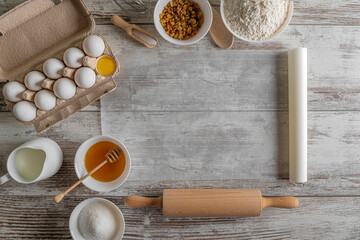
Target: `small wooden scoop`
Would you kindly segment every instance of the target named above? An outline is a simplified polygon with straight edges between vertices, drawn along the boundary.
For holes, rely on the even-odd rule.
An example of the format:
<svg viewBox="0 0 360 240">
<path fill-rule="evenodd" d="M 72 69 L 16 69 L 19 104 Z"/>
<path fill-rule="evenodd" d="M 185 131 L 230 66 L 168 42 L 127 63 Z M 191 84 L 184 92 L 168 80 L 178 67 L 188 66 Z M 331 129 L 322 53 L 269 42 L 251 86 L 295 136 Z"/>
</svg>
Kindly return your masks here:
<svg viewBox="0 0 360 240">
<path fill-rule="evenodd" d="M 105 155 L 106 159 L 82 178 L 74 184 L 64 192 L 54 197 L 54 201 L 57 203 L 61 201 L 65 195 L 71 191 L 88 177 L 98 170 L 108 162 L 111 163 L 113 163 L 120 159 L 122 152 L 120 149 L 121 148 L 114 148 Z"/>
<path fill-rule="evenodd" d="M 296 208 L 299 204 L 298 198 L 292 197 L 288 197 L 266 198 L 262 197 L 260 190 L 254 189 L 165 189 L 162 196 L 156 198 L 152 198 L 136 196 L 130 196 L 125 199 L 125 205 L 130 208 L 153 207 L 162 208 L 163 216 L 168 217 L 241 217 L 260 216 L 263 208 L 269 207 L 286 208 Z"/>
<path fill-rule="evenodd" d="M 156 46 L 158 41 L 156 37 L 149 33 L 145 30 L 134 24 L 130 24 L 123 20 L 120 16 L 116 15 L 112 15 L 111 22 L 115 25 L 125 30 L 128 34 L 130 36 L 147 47 L 152 48 Z"/>
</svg>

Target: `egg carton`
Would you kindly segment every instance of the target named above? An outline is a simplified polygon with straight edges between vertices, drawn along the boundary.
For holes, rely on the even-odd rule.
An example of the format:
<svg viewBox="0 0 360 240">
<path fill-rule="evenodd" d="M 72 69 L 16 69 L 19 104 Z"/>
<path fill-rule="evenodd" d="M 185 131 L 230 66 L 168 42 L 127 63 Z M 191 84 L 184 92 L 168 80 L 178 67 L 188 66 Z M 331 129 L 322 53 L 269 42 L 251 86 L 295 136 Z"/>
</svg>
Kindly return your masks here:
<svg viewBox="0 0 360 240">
<path fill-rule="evenodd" d="M 112 77 L 105 77 L 97 73 L 96 70 L 96 66 L 93 61 L 94 58 L 87 56 L 89 61 L 85 60 L 83 66 L 89 67 L 96 72 L 96 82 L 92 87 L 86 89 L 76 86 L 76 92 L 74 97 L 70 99 L 64 99 L 56 98 L 56 106 L 52 109 L 48 111 L 37 109 L 37 114 L 35 119 L 28 122 L 18 121 L 25 125 L 34 125 L 37 132 L 41 132 L 60 121 L 64 119 L 100 98 L 102 96 L 108 93 L 116 88 L 116 85 Z M 105 50 L 102 56 L 105 55 L 111 56 L 116 62 L 117 66 L 120 66 L 118 61 L 112 52 L 111 49 L 103 36 L 99 34 L 93 34 L 102 38 L 105 43 Z M 77 69 L 73 69 L 68 67 L 65 67 L 63 72 L 68 72 L 63 74 L 67 78 L 74 80 L 74 74 Z M 31 90 L 29 91 L 25 90 L 26 94 L 22 94 L 23 99 L 27 101 L 33 102 L 33 96 L 32 92 L 37 93 Z M 30 71 L 36 70 L 43 73 L 43 63 L 37 66 Z M 27 72 L 14 80 L 24 84 L 24 78 Z M 9 101 L 5 99 L 5 101 L 11 111 L 16 103 Z M 51 57 L 63 61 L 63 52 Z M 82 49 L 82 40 L 70 47 L 77 47 Z M 49 87 L 43 88 L 52 92 L 52 85 L 50 81 Z M 118 67 L 115 72 L 112 76 L 116 75 L 119 71 L 119 67 Z M 50 79 L 48 78 L 43 81 L 47 81 Z M 54 81 L 58 81 L 55 78 Z"/>
<path fill-rule="evenodd" d="M 0 45 L 7 47 L 0 49 L 0 81 L 17 81 L 24 84 L 24 78 L 27 73 L 36 70 L 43 73 L 43 65 L 46 60 L 50 58 L 56 58 L 63 62 L 63 54 L 68 48 L 75 47 L 82 49 L 83 40 L 89 35 L 95 26 L 95 22 L 82 0 L 29 0 L 7 13 L 0 17 Z M 56 106 L 52 109 L 48 111 L 37 109 L 36 116 L 32 121 L 25 122 L 17 120 L 24 125 L 34 125 L 36 131 L 41 132 L 73 114 L 116 88 L 116 85 L 113 79 L 120 71 L 120 64 L 104 37 L 100 34 L 94 33 L 104 41 L 105 45 L 105 50 L 103 55 L 107 55 L 114 59 L 117 65 L 116 70 L 113 75 L 105 77 L 97 73 L 96 69 L 96 59 L 85 56 L 85 60 L 83 65 L 92 68 L 96 73 L 96 82 L 92 87 L 85 89 L 76 85 L 76 91 L 75 96 L 70 99 L 56 99 Z M 35 92 L 26 90 L 21 96 L 32 103 Z M 73 80 L 74 69 L 66 68 L 64 76 Z M 42 84 L 51 92 L 54 81 L 47 79 L 46 78 L 47 84 Z M 5 101 L 11 111 L 16 103 L 8 101 L 6 98 Z M 52 34 L 55 36 L 50 36 L 45 34 Z"/>
</svg>

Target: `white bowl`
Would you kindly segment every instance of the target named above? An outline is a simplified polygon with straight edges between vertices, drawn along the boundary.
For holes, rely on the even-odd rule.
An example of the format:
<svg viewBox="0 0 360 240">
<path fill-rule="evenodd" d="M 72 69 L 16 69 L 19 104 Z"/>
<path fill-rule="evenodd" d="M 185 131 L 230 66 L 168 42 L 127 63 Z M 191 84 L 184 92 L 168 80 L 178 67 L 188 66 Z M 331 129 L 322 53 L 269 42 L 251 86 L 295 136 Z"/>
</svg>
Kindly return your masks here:
<svg viewBox="0 0 360 240">
<path fill-rule="evenodd" d="M 178 40 L 171 37 L 167 34 L 166 33 L 163 27 L 160 22 L 160 18 L 159 15 L 163 12 L 164 8 L 171 0 L 158 0 L 154 10 L 154 24 L 157 30 L 162 37 L 166 40 L 172 43 L 179 45 L 189 45 L 197 42 L 203 38 L 208 32 L 211 26 L 213 18 L 211 6 L 207 0 L 191 0 L 194 2 L 198 4 L 201 10 L 204 14 L 204 21 L 202 25 L 196 35 L 186 40 Z"/>
<path fill-rule="evenodd" d="M 86 175 L 88 173 L 85 167 L 85 163 L 84 161 L 86 153 L 91 146 L 96 143 L 102 141 L 109 141 L 114 143 L 120 147 L 125 155 L 125 160 L 126 162 L 124 171 L 121 176 L 113 181 L 109 182 L 101 182 L 96 180 L 90 176 L 85 181 L 81 182 L 87 187 L 98 192 L 106 192 L 111 191 L 121 186 L 126 180 L 130 172 L 131 165 L 131 161 L 129 153 L 125 146 L 118 140 L 112 137 L 108 136 L 95 136 L 85 141 L 78 149 L 76 153 L 74 162 L 75 166 L 75 170 L 77 175 L 79 179 Z"/>
<path fill-rule="evenodd" d="M 81 211 L 85 206 L 91 203 L 96 201 L 100 201 L 106 204 L 111 210 L 118 219 L 118 221 L 121 224 L 116 226 L 118 231 L 114 240 L 117 240 L 122 239 L 123 236 L 125 231 L 125 223 L 123 215 L 119 208 L 113 203 L 111 201 L 101 198 L 91 198 L 86 200 L 85 200 L 78 204 L 74 209 L 70 217 L 69 224 L 70 233 L 71 235 L 74 240 L 86 240 L 82 235 L 79 229 L 78 224 L 78 218 Z"/>
<path fill-rule="evenodd" d="M 260 40 L 252 40 L 244 38 L 236 34 L 230 27 L 227 23 L 224 16 L 224 0 L 221 0 L 220 8 L 221 14 L 222 19 L 225 25 L 230 32 L 236 37 L 244 41 L 255 43 L 264 42 L 272 39 L 276 37 L 282 33 L 286 28 L 289 24 L 292 18 L 294 8 L 293 1 L 290 1 L 289 6 L 288 14 L 283 24 L 273 35 L 266 39 Z"/>
</svg>

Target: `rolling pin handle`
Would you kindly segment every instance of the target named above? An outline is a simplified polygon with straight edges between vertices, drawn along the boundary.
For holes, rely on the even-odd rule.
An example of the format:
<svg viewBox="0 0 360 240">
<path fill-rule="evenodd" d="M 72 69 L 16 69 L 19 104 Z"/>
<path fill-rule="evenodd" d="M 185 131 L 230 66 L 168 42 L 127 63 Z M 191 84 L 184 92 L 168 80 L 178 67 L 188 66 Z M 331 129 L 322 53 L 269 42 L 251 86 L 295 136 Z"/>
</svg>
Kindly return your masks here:
<svg viewBox="0 0 360 240">
<path fill-rule="evenodd" d="M 299 204 L 299 200 L 295 197 L 286 197 L 268 198 L 264 198 L 263 196 L 262 201 L 262 208 L 270 207 L 283 208 L 296 208 Z"/>
<path fill-rule="evenodd" d="M 156 198 L 145 197 L 137 196 L 130 196 L 125 199 L 125 206 L 126 206 L 130 208 L 138 208 L 149 207 L 153 207 L 162 208 L 162 198 L 161 196 Z"/>
</svg>

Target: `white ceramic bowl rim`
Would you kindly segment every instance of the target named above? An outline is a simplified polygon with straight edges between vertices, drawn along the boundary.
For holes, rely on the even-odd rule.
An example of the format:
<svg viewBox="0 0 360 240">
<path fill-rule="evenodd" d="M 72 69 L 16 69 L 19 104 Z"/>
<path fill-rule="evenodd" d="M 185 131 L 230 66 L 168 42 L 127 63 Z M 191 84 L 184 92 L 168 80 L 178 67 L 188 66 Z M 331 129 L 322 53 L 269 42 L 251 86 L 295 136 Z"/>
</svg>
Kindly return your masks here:
<svg viewBox="0 0 360 240">
<path fill-rule="evenodd" d="M 162 25 L 161 26 L 159 15 L 170 0 L 158 0 L 158 1 L 155 7 L 154 12 L 153 19 L 154 17 L 154 24 L 159 34 L 166 40 L 172 43 L 179 45 L 189 45 L 197 42 L 201 40 L 208 32 L 210 30 L 213 19 L 212 8 L 210 4 L 207 0 L 191 0 L 198 4 L 204 14 L 204 21 L 197 34 L 189 39 L 185 40 L 178 40 L 171 37 L 167 34 L 166 33 Z"/>
<path fill-rule="evenodd" d="M 118 145 L 122 150 L 125 155 L 126 165 L 123 174 L 118 178 L 113 181 L 109 182 L 102 182 L 98 181 L 91 177 L 89 177 L 85 180 L 82 183 L 87 187 L 98 192 L 106 192 L 111 191 L 121 186 L 126 180 L 130 172 L 131 164 L 130 154 L 124 145 L 117 139 L 110 136 L 105 136 L 101 135 L 90 138 L 83 143 L 81 145 L 78 149 L 76 153 L 74 162 L 76 174 L 79 179 L 88 173 L 87 172 L 84 162 L 85 155 L 88 149 L 94 144 L 101 141 L 109 141 L 114 143 Z"/>
<path fill-rule="evenodd" d="M 224 0 L 221 0 L 220 7 L 221 17 L 227 29 L 236 37 L 244 41 L 250 42 L 253 43 L 265 42 L 271 40 L 281 34 L 286 28 L 289 24 L 292 18 L 293 14 L 294 5 L 292 0 L 289 0 L 289 5 L 288 14 L 285 20 L 285 21 L 277 31 L 273 35 L 266 39 L 260 40 L 253 40 L 247 39 L 236 34 L 230 27 L 227 23 L 225 19 L 224 12 Z"/>
<path fill-rule="evenodd" d="M 125 230 L 125 221 L 123 215 L 121 211 L 115 204 L 108 200 L 107 199 L 95 197 L 96 198 L 93 198 L 87 199 L 78 204 L 73 210 L 70 217 L 69 222 L 69 227 L 70 233 L 73 239 L 76 240 L 85 240 L 82 235 L 78 227 L 78 217 L 82 209 L 87 205 L 92 202 L 99 201 L 105 202 L 112 210 L 113 213 L 117 215 L 120 219 L 120 225 L 117 225 L 118 232 L 115 239 L 117 240 L 122 238 L 124 234 Z"/>
</svg>

